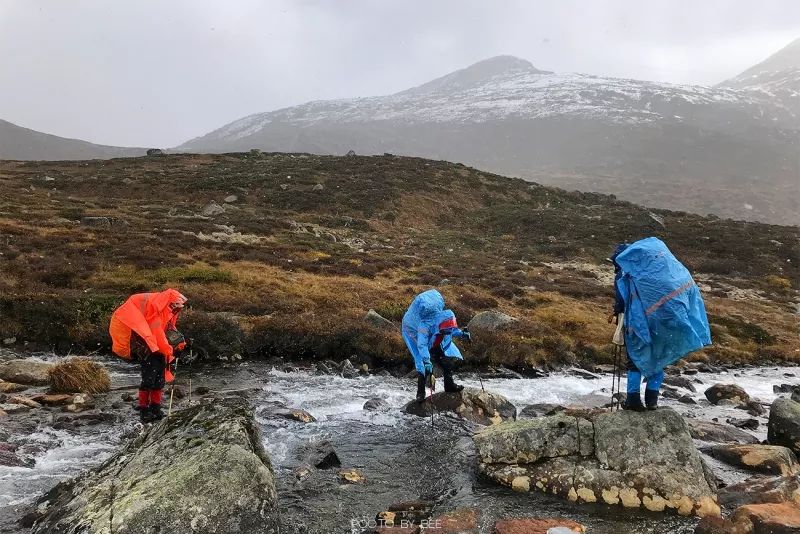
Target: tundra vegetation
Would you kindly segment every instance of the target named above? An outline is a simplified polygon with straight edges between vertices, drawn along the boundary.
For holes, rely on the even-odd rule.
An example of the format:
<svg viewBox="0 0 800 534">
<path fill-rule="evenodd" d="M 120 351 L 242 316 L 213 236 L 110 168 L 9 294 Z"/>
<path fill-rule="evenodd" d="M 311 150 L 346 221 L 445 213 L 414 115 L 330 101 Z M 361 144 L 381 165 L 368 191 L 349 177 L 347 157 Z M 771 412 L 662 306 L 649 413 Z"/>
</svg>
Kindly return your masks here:
<svg viewBox="0 0 800 534">
<path fill-rule="evenodd" d="M 797 310 L 800 264 L 799 229 L 643 208 L 602 194 L 571 192 L 483 172 L 459 164 L 388 155 L 337 157 L 254 152 L 216 155 L 168 155 L 100 161 L 0 162 L 0 337 L 58 351 L 109 350 L 107 328 L 110 312 L 130 294 L 175 286 L 192 299 L 181 325 L 202 356 L 278 356 L 299 360 L 356 357 L 377 366 L 407 361 L 398 322 L 414 294 L 433 285 L 440 289 L 463 325 L 480 310 L 497 309 L 519 319 L 500 331 L 481 332 L 466 352 L 471 364 L 502 364 L 518 367 L 611 361 L 610 328 L 606 321 L 611 305 L 613 272 L 605 260 L 616 243 L 654 235 L 664 240 L 695 275 L 707 303 L 715 345 L 692 358 L 738 364 L 772 361 L 800 361 Z M 384 329 L 362 320 L 370 308 L 397 324 L 399 328 Z"/>
</svg>

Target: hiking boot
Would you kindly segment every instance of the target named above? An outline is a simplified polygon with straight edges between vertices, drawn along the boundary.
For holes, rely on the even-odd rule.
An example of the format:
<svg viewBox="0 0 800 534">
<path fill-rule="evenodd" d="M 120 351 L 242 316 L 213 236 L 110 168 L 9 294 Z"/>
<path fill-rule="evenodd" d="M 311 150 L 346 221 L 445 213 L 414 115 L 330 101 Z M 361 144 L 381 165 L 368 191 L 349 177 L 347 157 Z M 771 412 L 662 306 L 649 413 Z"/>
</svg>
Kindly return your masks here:
<svg viewBox="0 0 800 534">
<path fill-rule="evenodd" d="M 426 384 L 427 382 L 425 374 L 418 374 L 418 378 L 416 400 L 419 403 L 424 403 L 426 396 Z"/>
<path fill-rule="evenodd" d="M 144 424 L 152 423 L 154 420 L 149 408 L 142 408 L 138 408 L 140 420 L 141 423 Z"/>
<path fill-rule="evenodd" d="M 644 395 L 646 407 L 649 410 L 653 410 L 657 409 L 659 391 L 657 390 L 646 389 Z"/>
<path fill-rule="evenodd" d="M 165 416 L 164 412 L 163 412 L 160 404 L 151 404 L 148 411 L 153 420 L 162 420 Z"/>
<path fill-rule="evenodd" d="M 642 404 L 641 395 L 637 392 L 635 393 L 629 393 L 626 398 L 622 406 L 624 410 L 638 411 L 640 412 L 645 410 L 645 406 Z"/>
<path fill-rule="evenodd" d="M 444 391 L 448 393 L 454 393 L 461 392 L 464 388 L 463 386 L 455 383 L 452 377 L 445 377 L 444 384 Z"/>
</svg>

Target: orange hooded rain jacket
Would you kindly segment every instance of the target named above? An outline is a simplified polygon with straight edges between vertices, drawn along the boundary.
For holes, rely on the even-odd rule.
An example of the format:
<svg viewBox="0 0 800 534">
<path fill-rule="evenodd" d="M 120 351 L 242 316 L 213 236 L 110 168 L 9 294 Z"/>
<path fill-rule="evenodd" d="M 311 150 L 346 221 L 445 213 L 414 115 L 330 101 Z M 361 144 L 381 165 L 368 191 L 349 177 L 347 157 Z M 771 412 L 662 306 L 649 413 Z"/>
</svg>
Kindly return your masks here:
<svg viewBox="0 0 800 534">
<path fill-rule="evenodd" d="M 113 313 L 109 329 L 112 340 L 112 349 L 115 354 L 125 359 L 131 359 L 131 336 L 133 332 L 139 335 L 148 346 L 151 351 L 161 353 L 165 359 L 165 380 L 171 383 L 174 377 L 169 368 L 169 364 L 174 360 L 173 349 L 166 338 L 166 331 L 175 328 L 178 314 L 173 310 L 171 305 L 176 304 L 183 305 L 188 299 L 175 289 L 167 289 L 156 293 L 142 293 L 133 295 Z"/>
</svg>

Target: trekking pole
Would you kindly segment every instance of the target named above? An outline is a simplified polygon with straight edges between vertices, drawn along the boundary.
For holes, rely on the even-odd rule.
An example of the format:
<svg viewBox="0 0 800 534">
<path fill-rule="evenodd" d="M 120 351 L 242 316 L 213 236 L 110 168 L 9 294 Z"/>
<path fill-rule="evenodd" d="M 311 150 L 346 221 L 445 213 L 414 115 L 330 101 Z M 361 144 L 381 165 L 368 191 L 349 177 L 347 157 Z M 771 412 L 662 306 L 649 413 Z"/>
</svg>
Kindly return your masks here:
<svg viewBox="0 0 800 534">
<path fill-rule="evenodd" d="M 173 401 L 174 389 L 175 381 L 177 373 L 178 360 L 176 357 L 175 362 L 175 372 L 171 383 L 169 403 L 168 410 L 167 418 L 171 417 L 171 413 Z"/>
<path fill-rule="evenodd" d="M 434 428 L 434 416 L 435 404 L 433 400 L 433 394 L 435 387 L 435 378 L 433 374 L 430 375 L 430 380 L 429 384 L 430 388 L 430 393 L 429 400 L 431 404 L 431 424 Z"/>
<path fill-rule="evenodd" d="M 619 349 L 618 345 L 614 344 L 613 359 L 612 383 L 611 398 L 611 411 L 614 412 L 615 398 L 615 391 L 617 372 L 618 361 Z"/>
</svg>

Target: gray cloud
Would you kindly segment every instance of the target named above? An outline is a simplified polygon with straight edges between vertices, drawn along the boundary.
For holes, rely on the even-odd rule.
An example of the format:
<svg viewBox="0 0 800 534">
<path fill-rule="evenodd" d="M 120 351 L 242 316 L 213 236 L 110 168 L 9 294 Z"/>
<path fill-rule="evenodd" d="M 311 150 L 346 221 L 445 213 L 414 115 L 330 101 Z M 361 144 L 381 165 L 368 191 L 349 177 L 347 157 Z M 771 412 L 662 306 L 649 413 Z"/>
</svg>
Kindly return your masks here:
<svg viewBox="0 0 800 534">
<path fill-rule="evenodd" d="M 712 84 L 734 75 L 761 60 L 800 35 L 800 3 L 795 1 L 693 0 L 593 0 L 507 1 L 421 0 L 240 0 L 225 2 L 206 0 L 111 2 L 100 0 L 0 0 L 0 118 L 42 131 L 109 144 L 171 147 L 241 116 L 318 99 L 385 94 L 401 90 L 494 55 L 510 54 L 526 58 L 539 68 L 684 83 Z"/>
</svg>

